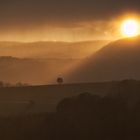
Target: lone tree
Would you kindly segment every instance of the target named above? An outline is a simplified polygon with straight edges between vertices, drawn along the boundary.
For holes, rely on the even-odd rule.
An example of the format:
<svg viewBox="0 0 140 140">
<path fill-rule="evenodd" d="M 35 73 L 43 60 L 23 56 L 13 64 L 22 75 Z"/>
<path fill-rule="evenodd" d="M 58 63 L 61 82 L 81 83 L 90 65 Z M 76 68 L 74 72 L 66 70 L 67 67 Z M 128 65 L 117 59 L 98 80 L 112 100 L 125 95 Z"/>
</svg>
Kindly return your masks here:
<svg viewBox="0 0 140 140">
<path fill-rule="evenodd" d="M 61 85 L 64 81 L 63 78 L 59 77 L 57 79 L 57 83 Z"/>
</svg>

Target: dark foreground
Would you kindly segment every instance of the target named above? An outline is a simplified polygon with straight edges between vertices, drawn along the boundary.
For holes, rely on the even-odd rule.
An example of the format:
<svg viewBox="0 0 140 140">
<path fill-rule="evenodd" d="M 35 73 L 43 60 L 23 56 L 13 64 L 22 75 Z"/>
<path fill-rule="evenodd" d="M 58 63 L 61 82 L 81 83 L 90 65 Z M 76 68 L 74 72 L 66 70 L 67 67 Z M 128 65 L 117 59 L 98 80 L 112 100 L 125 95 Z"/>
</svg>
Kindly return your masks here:
<svg viewBox="0 0 140 140">
<path fill-rule="evenodd" d="M 33 113 L 14 116 L 4 117 L 0 117 L 0 139 L 3 140 L 119 140 L 117 139 L 124 140 L 131 140 L 140 139 L 140 82 L 136 81 L 123 81 L 118 83 L 118 87 L 108 91 L 108 94 L 103 96 L 95 95 L 91 93 L 81 93 L 77 96 L 66 98 L 61 101 L 57 106 L 56 112 L 51 113 L 39 113 L 33 114 Z"/>
</svg>

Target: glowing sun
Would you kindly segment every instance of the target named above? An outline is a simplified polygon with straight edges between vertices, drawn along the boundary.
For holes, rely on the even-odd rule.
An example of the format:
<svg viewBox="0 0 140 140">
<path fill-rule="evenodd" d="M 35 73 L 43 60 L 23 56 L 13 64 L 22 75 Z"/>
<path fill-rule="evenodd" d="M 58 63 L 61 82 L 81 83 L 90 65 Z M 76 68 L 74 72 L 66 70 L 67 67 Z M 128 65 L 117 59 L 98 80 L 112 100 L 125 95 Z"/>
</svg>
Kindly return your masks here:
<svg viewBox="0 0 140 140">
<path fill-rule="evenodd" d="M 136 36 L 140 33 L 139 30 L 139 22 L 137 20 L 133 19 L 127 19 L 129 20 L 125 20 L 122 24 L 121 27 L 121 31 L 124 37 L 132 37 Z"/>
</svg>

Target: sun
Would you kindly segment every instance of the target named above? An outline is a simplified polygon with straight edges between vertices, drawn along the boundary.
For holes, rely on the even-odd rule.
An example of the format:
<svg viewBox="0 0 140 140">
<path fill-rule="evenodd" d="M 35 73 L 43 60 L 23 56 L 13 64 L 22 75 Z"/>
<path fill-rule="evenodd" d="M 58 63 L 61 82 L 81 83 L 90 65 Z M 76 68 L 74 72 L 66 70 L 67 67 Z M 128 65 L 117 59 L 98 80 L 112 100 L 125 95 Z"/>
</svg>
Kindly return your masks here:
<svg viewBox="0 0 140 140">
<path fill-rule="evenodd" d="M 121 26 L 121 31 L 123 36 L 126 37 L 133 37 L 137 36 L 140 32 L 139 31 L 139 26 L 140 26 L 138 21 L 134 19 L 128 19 L 124 21 Z"/>
</svg>

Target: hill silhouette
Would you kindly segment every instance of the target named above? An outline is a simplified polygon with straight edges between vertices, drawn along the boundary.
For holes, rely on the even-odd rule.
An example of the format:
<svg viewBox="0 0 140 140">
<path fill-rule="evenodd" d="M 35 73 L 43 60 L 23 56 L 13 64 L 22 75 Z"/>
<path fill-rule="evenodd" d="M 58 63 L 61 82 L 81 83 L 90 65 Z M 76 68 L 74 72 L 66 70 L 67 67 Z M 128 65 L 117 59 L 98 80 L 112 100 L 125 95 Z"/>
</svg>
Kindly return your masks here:
<svg viewBox="0 0 140 140">
<path fill-rule="evenodd" d="M 110 42 L 106 40 L 96 40 L 94 41 L 76 42 L 29 42 L 24 43 L 22 42 L 0 42 L 0 56 L 9 56 L 21 58 L 45 58 L 50 59 L 59 58 L 63 59 L 72 58 L 83 58 L 89 55 L 90 55 L 98 50 L 103 46 L 108 43 Z"/>
<path fill-rule="evenodd" d="M 9 56 L 5 57 L 5 56 L 2 57 L 0 57 L 0 81 L 2 81 L 8 83 L 14 84 L 19 82 L 26 83 L 33 85 L 47 84 L 50 84 L 51 81 L 57 83 L 56 82 L 57 76 L 70 67 L 75 63 L 76 63 L 81 60 L 75 59 L 41 59 L 23 58 L 17 58 Z M 53 81 L 52 80 L 52 78 L 56 79 Z"/>
<path fill-rule="evenodd" d="M 140 78 L 140 52 L 140 36 L 132 38 L 127 38 L 115 41 L 104 47 L 95 54 L 94 54 L 88 58 L 84 61 L 83 61 L 81 65 L 76 67 L 73 71 L 69 73 L 67 78 L 68 82 L 89 82 L 110 81 L 114 80 L 131 79 L 135 79 L 139 80 Z"/>
<path fill-rule="evenodd" d="M 101 41 L 96 41 L 74 42 L 29 42 L 31 43 L 25 42 L 0 42 L 0 81 L 2 81 L 14 84 L 18 82 L 33 84 L 48 84 L 56 82 L 57 77 L 61 76 L 64 72 L 69 70 L 74 65 L 82 59 L 90 54 L 95 52 L 100 49 L 103 45 L 108 43 L 110 41 L 99 40 Z"/>
</svg>

